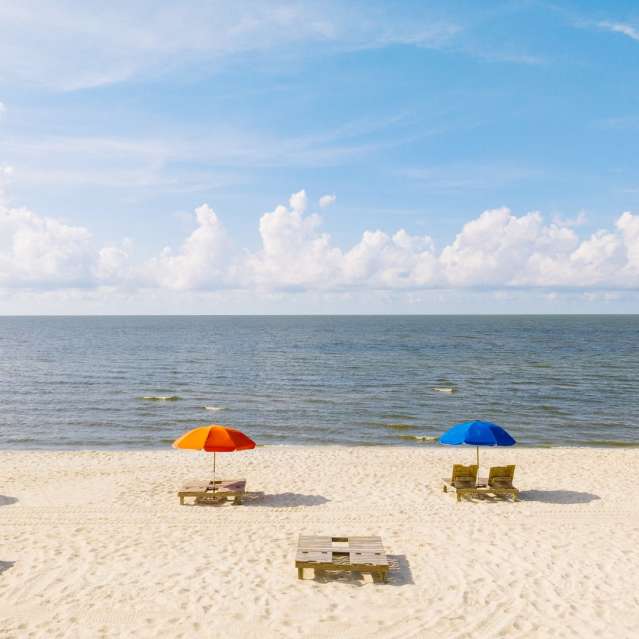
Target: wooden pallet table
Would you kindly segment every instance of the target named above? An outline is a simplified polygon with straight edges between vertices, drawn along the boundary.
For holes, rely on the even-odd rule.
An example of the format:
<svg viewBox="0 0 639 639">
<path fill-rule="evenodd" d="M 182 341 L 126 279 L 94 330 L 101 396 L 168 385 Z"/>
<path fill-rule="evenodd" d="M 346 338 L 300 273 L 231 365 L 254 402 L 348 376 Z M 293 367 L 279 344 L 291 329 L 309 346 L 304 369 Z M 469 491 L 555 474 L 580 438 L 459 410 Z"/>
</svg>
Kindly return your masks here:
<svg viewBox="0 0 639 639">
<path fill-rule="evenodd" d="M 246 479 L 233 480 L 193 481 L 185 483 L 182 488 L 177 494 L 180 500 L 180 504 L 184 505 L 185 498 L 192 497 L 195 504 L 208 504 L 225 502 L 229 499 L 233 499 L 234 504 L 241 504 L 246 491 Z"/>
<path fill-rule="evenodd" d="M 370 573 L 373 577 L 377 575 L 384 582 L 388 571 L 389 565 L 382 543 L 381 536 L 369 536 L 337 537 L 300 535 L 299 538 L 295 564 L 298 570 L 298 578 L 304 579 L 304 568 L 310 568 L 316 570 L 340 571 Z"/>
</svg>

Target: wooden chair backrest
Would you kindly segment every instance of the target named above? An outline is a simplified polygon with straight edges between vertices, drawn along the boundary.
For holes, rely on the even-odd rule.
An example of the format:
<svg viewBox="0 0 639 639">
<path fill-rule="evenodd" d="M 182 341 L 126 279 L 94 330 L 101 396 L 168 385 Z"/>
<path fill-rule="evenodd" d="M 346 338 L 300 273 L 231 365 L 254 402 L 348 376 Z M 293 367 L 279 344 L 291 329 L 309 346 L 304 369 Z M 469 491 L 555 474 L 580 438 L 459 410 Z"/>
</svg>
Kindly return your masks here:
<svg viewBox="0 0 639 639">
<path fill-rule="evenodd" d="M 507 466 L 499 466 L 491 467 L 490 470 L 488 482 L 489 486 L 499 488 L 513 488 L 512 484 L 515 470 L 515 465 L 509 465 Z"/>
<path fill-rule="evenodd" d="M 459 464 L 454 464 L 453 467 L 451 483 L 456 486 L 465 487 L 474 487 L 476 483 L 478 470 L 478 465 L 472 465 L 466 466 Z"/>
</svg>

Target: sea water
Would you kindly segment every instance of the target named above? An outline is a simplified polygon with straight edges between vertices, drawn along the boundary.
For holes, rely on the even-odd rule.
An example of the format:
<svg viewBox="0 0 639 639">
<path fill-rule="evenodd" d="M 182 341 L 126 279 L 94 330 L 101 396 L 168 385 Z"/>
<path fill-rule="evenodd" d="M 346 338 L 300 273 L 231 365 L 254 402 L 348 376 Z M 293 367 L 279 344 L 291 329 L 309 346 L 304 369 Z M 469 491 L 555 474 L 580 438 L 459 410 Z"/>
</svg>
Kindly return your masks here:
<svg viewBox="0 0 639 639">
<path fill-rule="evenodd" d="M 0 445 L 6 448 L 163 448 L 181 433 L 198 425 L 217 423 L 238 427 L 261 444 L 433 445 L 438 435 L 459 421 L 481 419 L 500 423 L 523 445 L 639 445 L 639 316 L 484 316 L 108 317 L 0 317 Z"/>
</svg>

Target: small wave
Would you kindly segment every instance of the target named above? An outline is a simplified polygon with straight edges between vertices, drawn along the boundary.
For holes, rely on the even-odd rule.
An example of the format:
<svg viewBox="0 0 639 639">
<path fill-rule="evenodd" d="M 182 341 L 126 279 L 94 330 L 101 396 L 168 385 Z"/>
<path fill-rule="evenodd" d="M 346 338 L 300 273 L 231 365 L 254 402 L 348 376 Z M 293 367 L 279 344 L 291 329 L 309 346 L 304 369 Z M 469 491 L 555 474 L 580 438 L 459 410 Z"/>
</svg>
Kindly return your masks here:
<svg viewBox="0 0 639 639">
<path fill-rule="evenodd" d="M 565 415 L 566 413 L 565 411 L 561 409 L 551 405 L 541 405 L 540 407 L 542 411 L 553 414 L 560 415 Z"/>
<path fill-rule="evenodd" d="M 391 424 L 385 423 L 384 426 L 385 428 L 395 430 L 403 430 L 412 429 L 416 428 L 416 426 L 411 424 L 397 423 L 389 423 Z"/>
<path fill-rule="evenodd" d="M 437 392 L 444 393 L 452 394 L 452 393 L 456 392 L 454 387 L 433 387 L 433 389 L 432 390 Z"/>
<path fill-rule="evenodd" d="M 225 408 L 220 406 L 204 406 L 204 409 L 208 411 L 211 411 L 216 412 L 225 410 Z"/>
<path fill-rule="evenodd" d="M 430 442 L 434 442 L 438 440 L 438 436 L 418 435 L 414 435 L 404 434 L 399 436 L 400 439 L 417 441 Z"/>
<path fill-rule="evenodd" d="M 150 396 L 145 396 L 141 397 L 142 400 L 151 401 L 177 401 L 183 398 L 176 395 L 158 396 L 152 395 Z"/>
<path fill-rule="evenodd" d="M 638 447 L 639 443 L 630 441 L 618 440 L 604 440 L 593 439 L 589 440 L 584 440 L 580 445 L 586 446 L 603 447 L 626 447 L 631 448 Z"/>
</svg>

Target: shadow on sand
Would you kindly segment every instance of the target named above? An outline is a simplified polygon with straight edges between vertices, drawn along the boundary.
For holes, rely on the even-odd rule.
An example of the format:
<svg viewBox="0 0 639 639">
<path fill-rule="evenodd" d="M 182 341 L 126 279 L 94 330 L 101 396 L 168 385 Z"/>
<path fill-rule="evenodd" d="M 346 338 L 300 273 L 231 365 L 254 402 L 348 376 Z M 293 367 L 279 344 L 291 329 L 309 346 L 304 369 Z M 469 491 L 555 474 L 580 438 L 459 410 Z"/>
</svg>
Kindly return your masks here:
<svg viewBox="0 0 639 639">
<path fill-rule="evenodd" d="M 321 495 L 316 495 L 302 494 L 289 492 L 277 494 L 268 494 L 255 492 L 257 493 L 248 493 L 244 496 L 243 501 L 246 505 L 253 505 L 280 508 L 306 506 L 315 506 L 324 504 L 329 502 L 329 499 Z"/>
<path fill-rule="evenodd" d="M 247 492 L 243 495 L 241 506 L 254 506 L 278 508 L 291 508 L 303 506 L 317 506 L 329 502 L 330 500 L 320 495 L 311 495 L 295 493 L 266 494 L 263 492 Z M 196 502 L 191 504 L 191 506 L 223 507 L 240 506 L 240 504 L 236 504 L 231 500 L 223 499 L 219 501 Z"/>
<path fill-rule="evenodd" d="M 553 504 L 573 504 L 588 503 L 592 501 L 599 500 L 599 496 L 591 493 L 566 490 L 551 490 L 547 491 L 539 490 L 520 491 L 519 496 L 522 501 L 534 501 Z"/>
<path fill-rule="evenodd" d="M 407 557 L 404 555 L 387 555 L 390 566 L 387 578 L 387 583 L 390 585 L 398 586 L 415 584 Z"/>
<path fill-rule="evenodd" d="M 15 563 L 14 561 L 0 561 L 0 574 L 1 574 L 6 571 L 13 567 Z"/>
<path fill-rule="evenodd" d="M 5 495 L 0 495 L 0 506 L 10 505 L 15 503 L 18 502 L 18 499 L 14 497 L 4 496 Z"/>
<path fill-rule="evenodd" d="M 380 585 L 399 586 L 414 584 L 410 565 L 405 555 L 387 555 L 389 566 L 389 570 L 387 574 L 386 581 L 382 581 L 377 577 L 372 578 L 373 582 Z M 372 580 L 370 575 L 357 572 L 348 572 L 315 570 L 314 581 L 319 583 L 338 582 L 356 586 L 364 586 Z"/>
</svg>

